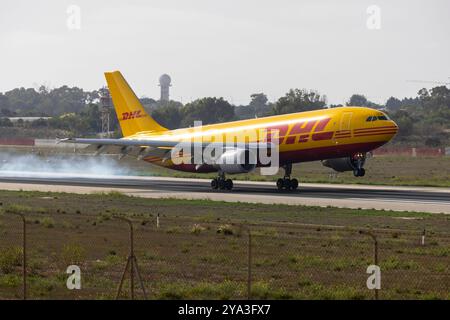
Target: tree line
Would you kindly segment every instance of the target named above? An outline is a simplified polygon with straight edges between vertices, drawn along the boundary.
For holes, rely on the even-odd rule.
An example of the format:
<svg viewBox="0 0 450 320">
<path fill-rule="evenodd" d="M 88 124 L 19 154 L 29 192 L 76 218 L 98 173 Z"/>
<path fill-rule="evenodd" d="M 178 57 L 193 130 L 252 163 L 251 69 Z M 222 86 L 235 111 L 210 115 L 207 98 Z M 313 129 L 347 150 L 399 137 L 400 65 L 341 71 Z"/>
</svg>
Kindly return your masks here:
<svg viewBox="0 0 450 320">
<path fill-rule="evenodd" d="M 42 86 L 38 89 L 28 88 L 19 88 L 0 94 L 0 127 L 6 128 L 19 127 L 26 129 L 46 129 L 51 136 L 51 130 L 58 130 L 68 136 L 92 136 L 101 131 L 100 103 L 99 99 L 103 89 L 88 91 L 75 87 L 64 86 L 52 89 Z M 140 98 L 143 105 L 152 116 L 165 127 L 172 129 L 192 126 L 195 120 L 207 124 L 274 115 L 321 109 L 327 107 L 337 107 L 341 105 L 327 105 L 326 96 L 312 90 L 292 89 L 274 102 L 270 102 L 264 93 L 252 93 L 249 105 L 234 106 L 221 97 L 209 97 L 201 98 L 185 104 L 175 101 L 163 102 L 146 97 Z M 421 89 L 416 96 L 402 99 L 391 97 L 383 104 L 374 103 L 361 94 L 353 94 L 345 105 L 368 107 L 385 110 L 391 118 L 399 124 L 400 130 L 394 142 L 409 145 L 445 146 L 450 144 L 450 90 L 443 85 L 429 89 Z M 47 120 L 41 119 L 29 123 L 20 122 L 12 123 L 7 117 L 22 117 L 28 116 L 43 117 L 53 117 Z M 120 136 L 118 123 L 114 110 L 111 110 L 111 129 L 116 131 L 116 136 Z"/>
</svg>

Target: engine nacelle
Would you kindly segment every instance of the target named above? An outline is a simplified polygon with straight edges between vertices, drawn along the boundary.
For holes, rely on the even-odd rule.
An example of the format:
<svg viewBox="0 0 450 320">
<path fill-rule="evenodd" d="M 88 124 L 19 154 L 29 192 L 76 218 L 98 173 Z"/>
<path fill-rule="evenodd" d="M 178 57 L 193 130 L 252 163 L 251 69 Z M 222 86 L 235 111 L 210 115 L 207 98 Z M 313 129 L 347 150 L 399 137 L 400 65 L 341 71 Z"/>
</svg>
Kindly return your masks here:
<svg viewBox="0 0 450 320">
<path fill-rule="evenodd" d="M 353 171 L 354 171 L 359 168 L 362 168 L 365 162 L 365 155 L 363 154 L 359 154 L 349 157 L 323 160 L 322 163 L 325 166 L 333 169 L 338 172 Z"/>
<path fill-rule="evenodd" d="M 247 173 L 253 171 L 256 167 L 256 155 L 252 151 L 245 149 L 231 149 L 225 151 L 215 162 L 215 167 L 224 173 L 231 174 L 243 173 Z"/>
</svg>

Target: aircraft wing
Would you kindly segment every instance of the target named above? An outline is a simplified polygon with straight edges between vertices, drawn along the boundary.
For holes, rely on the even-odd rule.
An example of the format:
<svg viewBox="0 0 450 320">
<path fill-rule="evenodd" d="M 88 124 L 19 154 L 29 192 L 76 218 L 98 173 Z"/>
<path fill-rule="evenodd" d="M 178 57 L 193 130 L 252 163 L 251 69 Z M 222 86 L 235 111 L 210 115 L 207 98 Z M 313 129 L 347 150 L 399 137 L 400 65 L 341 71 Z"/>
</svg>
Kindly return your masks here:
<svg viewBox="0 0 450 320">
<path fill-rule="evenodd" d="M 228 149 L 229 148 L 258 149 L 271 149 L 275 148 L 275 145 L 269 142 L 241 143 L 235 143 L 231 144 L 198 142 L 185 142 L 149 139 L 96 139 L 74 138 L 66 138 L 58 141 L 58 143 L 66 143 L 85 144 L 89 145 L 86 150 L 91 150 L 98 154 L 103 153 L 107 153 L 127 155 L 131 155 L 139 157 L 144 155 L 157 154 L 161 156 L 169 152 L 173 147 L 189 147 L 193 148 L 198 147 L 204 148 L 208 146 Z"/>
</svg>

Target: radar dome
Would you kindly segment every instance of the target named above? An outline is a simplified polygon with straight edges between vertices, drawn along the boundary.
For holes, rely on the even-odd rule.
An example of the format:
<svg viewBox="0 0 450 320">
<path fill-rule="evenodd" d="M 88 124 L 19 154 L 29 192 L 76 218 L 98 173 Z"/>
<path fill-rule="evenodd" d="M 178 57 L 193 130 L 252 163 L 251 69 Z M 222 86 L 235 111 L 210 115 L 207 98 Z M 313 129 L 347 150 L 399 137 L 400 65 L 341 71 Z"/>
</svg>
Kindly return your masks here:
<svg viewBox="0 0 450 320">
<path fill-rule="evenodd" d="M 160 76 L 159 81 L 160 85 L 163 86 L 169 86 L 171 82 L 171 79 L 169 75 L 168 74 L 164 74 Z"/>
</svg>

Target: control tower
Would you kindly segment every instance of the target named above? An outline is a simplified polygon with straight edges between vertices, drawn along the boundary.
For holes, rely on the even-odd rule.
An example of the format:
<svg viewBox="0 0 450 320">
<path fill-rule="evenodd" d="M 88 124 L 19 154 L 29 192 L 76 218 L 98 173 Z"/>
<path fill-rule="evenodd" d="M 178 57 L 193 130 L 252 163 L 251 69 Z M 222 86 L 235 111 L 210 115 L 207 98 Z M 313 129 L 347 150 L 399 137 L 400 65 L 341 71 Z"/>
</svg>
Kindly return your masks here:
<svg viewBox="0 0 450 320">
<path fill-rule="evenodd" d="M 169 89 L 171 85 L 171 79 L 169 75 L 165 74 L 164 74 L 160 76 L 159 81 L 159 85 L 161 88 L 161 93 L 160 100 L 163 101 L 169 101 Z"/>
</svg>

